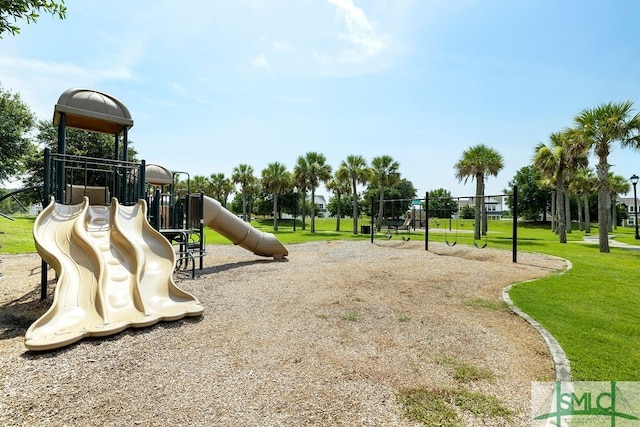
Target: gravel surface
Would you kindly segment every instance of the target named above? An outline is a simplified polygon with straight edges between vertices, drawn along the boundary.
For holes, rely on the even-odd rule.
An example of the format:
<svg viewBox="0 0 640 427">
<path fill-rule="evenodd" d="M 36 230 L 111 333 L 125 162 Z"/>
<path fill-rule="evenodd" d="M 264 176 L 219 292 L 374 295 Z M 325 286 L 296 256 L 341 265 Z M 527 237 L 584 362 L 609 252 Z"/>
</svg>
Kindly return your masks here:
<svg viewBox="0 0 640 427">
<path fill-rule="evenodd" d="M 554 380 L 553 361 L 541 337 L 524 321 L 504 308 L 499 292 L 510 284 L 552 274 L 565 268 L 565 261 L 547 255 L 519 253 L 517 265 L 511 262 L 511 252 L 431 243 L 427 253 L 422 242 L 387 241 L 380 243 L 337 241 L 289 245 L 289 259 L 279 262 L 263 259 L 234 246 L 209 246 L 204 270 L 198 271 L 196 279 L 177 278 L 178 286 L 197 297 L 205 307 L 204 315 L 127 331 L 107 337 L 85 339 L 68 347 L 46 352 L 30 352 L 23 345 L 25 329 L 51 306 L 51 298 L 39 302 L 40 258 L 36 255 L 2 255 L 0 286 L 0 425 L 139 426 L 296 426 L 300 425 L 397 426 L 421 425 L 407 418 L 397 398 L 398 391 L 409 388 L 464 388 L 494 396 L 516 413 L 510 421 L 462 414 L 467 425 L 528 425 L 530 382 Z M 456 377 L 456 366 L 472 366 L 490 374 L 487 378 L 465 381 Z"/>
</svg>

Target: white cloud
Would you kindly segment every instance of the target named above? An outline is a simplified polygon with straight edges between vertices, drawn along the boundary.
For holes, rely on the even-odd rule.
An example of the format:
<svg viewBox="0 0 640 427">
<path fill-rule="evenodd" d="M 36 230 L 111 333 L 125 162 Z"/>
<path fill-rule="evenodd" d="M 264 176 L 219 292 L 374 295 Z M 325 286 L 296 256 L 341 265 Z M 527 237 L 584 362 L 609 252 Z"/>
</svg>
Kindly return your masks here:
<svg viewBox="0 0 640 427">
<path fill-rule="evenodd" d="M 49 76 L 73 76 L 75 79 L 96 81 L 112 79 L 121 80 L 134 80 L 134 74 L 128 67 L 117 65 L 113 66 L 105 63 L 95 64 L 90 64 L 85 67 L 70 63 L 58 63 L 50 61 L 45 61 L 5 57 L 0 55 L 0 72 L 8 74 L 16 74 L 24 76 L 26 74 L 37 74 Z"/>
<path fill-rule="evenodd" d="M 207 104 L 211 102 L 204 97 L 203 97 L 200 89 L 197 84 L 195 87 L 186 88 L 183 84 L 174 81 L 169 83 L 169 89 L 180 97 L 189 101 L 194 102 L 200 104 Z M 171 102 L 181 102 L 176 99 L 172 101 L 165 100 L 163 105 L 171 105 Z"/>
<path fill-rule="evenodd" d="M 289 51 L 294 50 L 292 46 L 284 42 L 276 40 L 274 40 L 271 44 L 271 45 L 274 50 L 281 51 Z"/>
<path fill-rule="evenodd" d="M 286 95 L 279 95 L 274 97 L 275 100 L 291 104 L 308 104 L 306 105 L 315 104 L 316 100 L 312 98 L 296 96 Z"/>
<path fill-rule="evenodd" d="M 336 6 L 339 17 L 343 20 L 346 27 L 346 32 L 340 34 L 340 38 L 348 43 L 349 47 L 342 50 L 338 56 L 337 61 L 351 63 L 360 63 L 370 58 L 376 57 L 384 51 L 389 45 L 389 37 L 384 34 L 379 34 L 362 9 L 354 5 L 353 0 L 327 0 L 332 4 Z"/>
<path fill-rule="evenodd" d="M 173 91 L 182 96 L 188 98 L 192 97 L 191 96 L 187 90 L 180 84 L 176 82 L 173 82 L 169 84 L 169 86 Z"/>
<path fill-rule="evenodd" d="M 327 55 L 323 54 L 316 49 L 313 49 L 312 53 L 317 62 L 321 65 L 327 65 L 331 63 L 331 58 Z"/>
<path fill-rule="evenodd" d="M 137 80 L 136 76 L 130 68 L 122 65 L 106 63 L 94 63 L 83 65 L 70 62 L 59 62 L 20 58 L 16 57 L 0 56 L 0 73 L 3 77 L 1 82 L 4 87 L 19 93 L 22 99 L 30 105 L 36 115 L 40 118 L 46 118 L 51 114 L 53 105 L 63 91 L 72 87 L 101 87 L 105 82 Z"/>
<path fill-rule="evenodd" d="M 253 59 L 251 64 L 255 67 L 258 68 L 269 70 L 270 68 L 269 62 L 265 54 L 264 53 L 260 53 Z"/>
</svg>

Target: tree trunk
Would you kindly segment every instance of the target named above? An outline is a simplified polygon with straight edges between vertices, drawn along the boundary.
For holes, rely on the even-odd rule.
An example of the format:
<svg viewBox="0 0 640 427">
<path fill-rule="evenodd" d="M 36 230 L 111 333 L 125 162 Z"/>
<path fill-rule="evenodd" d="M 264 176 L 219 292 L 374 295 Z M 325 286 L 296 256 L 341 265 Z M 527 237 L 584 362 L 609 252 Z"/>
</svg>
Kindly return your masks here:
<svg viewBox="0 0 640 427">
<path fill-rule="evenodd" d="M 616 200 L 616 195 L 612 193 L 611 202 L 611 213 L 612 219 L 611 224 L 612 230 L 618 229 L 617 228 L 617 217 Z"/>
<path fill-rule="evenodd" d="M 482 219 L 482 235 L 486 236 L 488 229 L 488 213 L 486 208 L 485 193 L 485 186 L 484 181 L 483 179 L 482 188 L 482 195 L 483 195 L 481 203 Z"/>
<path fill-rule="evenodd" d="M 301 192 L 302 200 L 301 216 L 302 218 L 302 230 L 306 230 L 306 190 Z"/>
<path fill-rule="evenodd" d="M 476 192 L 475 207 L 474 230 L 474 240 L 481 240 L 481 221 L 482 215 L 481 208 L 483 185 L 483 178 L 482 174 L 476 175 Z"/>
<path fill-rule="evenodd" d="M 609 197 L 607 200 L 606 206 L 607 216 L 607 230 L 610 234 L 613 230 L 612 223 L 612 218 L 611 201 Z M 609 194 L 610 196 L 610 191 Z"/>
<path fill-rule="evenodd" d="M 565 220 L 566 209 L 564 205 L 564 192 L 562 188 L 562 175 L 563 175 L 562 171 L 559 171 L 556 178 L 558 183 L 556 193 L 556 202 L 558 218 L 557 221 L 557 232 L 559 236 L 559 243 L 567 243 L 566 230 L 566 218 Z"/>
<path fill-rule="evenodd" d="M 379 209 L 377 221 L 377 231 L 379 232 L 381 231 L 382 223 L 382 219 L 384 212 L 384 187 L 381 186 L 380 190 L 379 201 Z"/>
<path fill-rule="evenodd" d="M 358 216 L 357 192 L 357 184 L 355 178 L 352 181 L 352 190 L 353 190 L 352 194 L 353 198 L 352 202 L 353 228 L 353 232 L 354 234 L 358 234 L 357 228 L 358 222 L 357 218 Z"/>
<path fill-rule="evenodd" d="M 243 211 L 243 221 L 247 221 L 247 203 L 246 192 L 243 186 L 242 193 Z"/>
<path fill-rule="evenodd" d="M 337 211 L 336 228 L 336 232 L 340 232 L 340 228 L 341 210 L 341 196 L 340 192 L 336 192 L 337 204 Z"/>
<path fill-rule="evenodd" d="M 578 193 L 576 200 L 577 204 L 577 211 L 578 227 L 579 231 L 583 231 L 584 229 L 584 225 L 582 219 L 583 212 L 582 212 L 580 196 Z"/>
<path fill-rule="evenodd" d="M 588 194 L 586 191 L 583 195 L 584 203 L 583 202 L 584 208 L 584 215 L 585 229 L 585 233 L 591 233 L 591 231 L 590 224 L 591 226 L 590 214 L 589 209 Z"/>
<path fill-rule="evenodd" d="M 570 196 L 569 192 L 568 187 L 565 186 L 564 191 L 565 215 L 566 225 L 565 227 L 566 233 L 571 233 L 572 231 L 571 210 L 570 205 Z"/>
<path fill-rule="evenodd" d="M 313 186 L 311 189 L 311 233 L 315 233 L 315 189 Z"/>
<path fill-rule="evenodd" d="M 274 193 L 274 197 L 273 214 L 273 224 L 274 231 L 278 231 L 278 197 L 277 193 Z"/>
<path fill-rule="evenodd" d="M 556 217 L 557 213 L 556 200 L 557 200 L 556 193 L 557 192 L 553 191 L 551 193 L 552 196 L 551 201 L 551 229 L 554 234 L 557 230 L 557 224 Z"/>
<path fill-rule="evenodd" d="M 606 159 L 600 159 L 600 162 L 596 166 L 596 171 L 598 179 L 598 220 L 599 242 L 599 252 L 608 253 L 610 252 L 608 240 L 608 223 L 607 219 L 608 215 L 608 210 L 607 205 L 610 200 L 609 191 L 606 182 L 607 179 L 609 166 Z"/>
</svg>

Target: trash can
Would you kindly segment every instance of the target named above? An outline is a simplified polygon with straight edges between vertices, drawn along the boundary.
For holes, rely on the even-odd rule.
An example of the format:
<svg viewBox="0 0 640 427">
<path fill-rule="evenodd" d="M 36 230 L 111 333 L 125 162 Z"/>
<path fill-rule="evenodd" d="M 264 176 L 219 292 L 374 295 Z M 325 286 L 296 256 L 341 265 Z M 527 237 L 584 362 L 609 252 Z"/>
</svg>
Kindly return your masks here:
<svg viewBox="0 0 640 427">
<path fill-rule="evenodd" d="M 371 232 L 371 226 L 369 225 L 361 225 L 361 234 L 370 234 Z"/>
</svg>

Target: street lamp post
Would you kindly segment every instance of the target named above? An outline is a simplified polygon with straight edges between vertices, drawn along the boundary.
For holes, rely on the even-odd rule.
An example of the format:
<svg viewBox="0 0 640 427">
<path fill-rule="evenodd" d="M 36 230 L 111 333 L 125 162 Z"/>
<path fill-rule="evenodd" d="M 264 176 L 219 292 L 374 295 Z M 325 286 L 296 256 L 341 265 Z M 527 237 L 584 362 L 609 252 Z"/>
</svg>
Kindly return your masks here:
<svg viewBox="0 0 640 427">
<path fill-rule="evenodd" d="M 638 212 L 637 195 L 636 188 L 637 184 L 640 179 L 636 174 L 635 174 L 631 176 L 630 180 L 633 186 L 634 194 L 634 214 L 635 234 L 635 238 L 636 240 L 640 240 L 639 230 L 638 223 Z"/>
<path fill-rule="evenodd" d="M 297 186 L 294 186 L 293 191 L 295 196 L 294 209 L 294 217 L 293 230 L 295 233 L 296 229 L 297 216 L 298 200 L 298 190 Z"/>
</svg>

